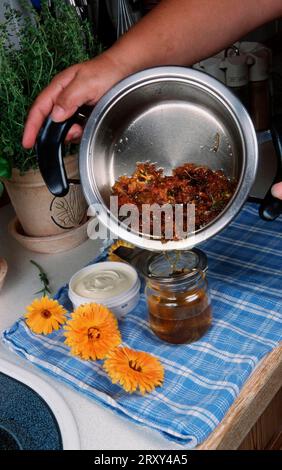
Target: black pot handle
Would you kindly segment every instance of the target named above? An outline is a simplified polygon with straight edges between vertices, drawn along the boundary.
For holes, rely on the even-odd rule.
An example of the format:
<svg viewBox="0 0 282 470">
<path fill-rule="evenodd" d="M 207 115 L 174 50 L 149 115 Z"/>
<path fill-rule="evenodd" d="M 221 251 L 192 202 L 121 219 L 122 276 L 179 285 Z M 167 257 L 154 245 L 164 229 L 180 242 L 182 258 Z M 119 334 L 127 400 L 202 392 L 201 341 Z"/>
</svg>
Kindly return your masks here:
<svg viewBox="0 0 282 470">
<path fill-rule="evenodd" d="M 74 123 L 83 124 L 89 116 L 93 108 L 84 105 L 83 107 L 79 108 L 73 116 L 66 120 L 58 123 L 51 120 L 50 115 L 45 121 L 39 133 L 36 144 L 36 150 L 39 168 L 44 181 L 49 190 L 54 196 L 61 197 L 65 196 L 69 190 L 69 181 L 68 181 L 64 165 L 62 151 L 62 145 L 69 130 Z"/>
<path fill-rule="evenodd" d="M 282 182 L 282 113 L 273 118 L 271 129 L 272 138 L 274 147 L 276 152 L 278 161 L 277 172 L 274 180 L 272 185 L 278 182 Z M 259 213 L 261 218 L 267 221 L 272 221 L 276 219 L 282 212 L 282 200 L 274 197 L 271 193 L 271 188 L 270 188 L 261 204 L 259 209 Z"/>
</svg>

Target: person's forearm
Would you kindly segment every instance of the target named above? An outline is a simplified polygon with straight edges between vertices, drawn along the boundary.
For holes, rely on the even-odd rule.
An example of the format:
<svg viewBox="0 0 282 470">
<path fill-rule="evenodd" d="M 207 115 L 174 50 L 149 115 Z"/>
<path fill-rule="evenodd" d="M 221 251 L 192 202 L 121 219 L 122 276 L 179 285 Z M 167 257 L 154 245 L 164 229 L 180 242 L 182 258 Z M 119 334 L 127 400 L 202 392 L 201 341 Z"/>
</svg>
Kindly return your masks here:
<svg viewBox="0 0 282 470">
<path fill-rule="evenodd" d="M 227 47 L 256 27 L 282 15 L 282 0 L 207 0 L 162 0 L 160 4 L 152 11 L 138 22 L 135 26 L 111 47 L 99 56 L 80 64 L 70 67 L 56 76 L 37 98 L 30 111 L 26 122 L 23 143 L 26 148 L 30 148 L 34 145 L 37 134 L 45 118 L 50 114 L 53 120 L 57 122 L 67 119 L 83 104 L 94 105 L 108 89 L 130 74 L 146 68 L 161 65 L 190 65 Z M 81 135 L 81 129 L 73 126 L 72 131 L 75 138 Z"/>
<path fill-rule="evenodd" d="M 237 0 L 233 2 L 229 0 L 162 0 L 160 4 L 137 24 L 109 49 L 106 53 L 124 69 L 125 73 L 132 73 L 147 67 L 172 64 L 177 65 L 190 65 L 204 58 L 212 55 L 230 45 L 250 31 L 263 24 L 282 15 L 282 0 Z"/>
</svg>

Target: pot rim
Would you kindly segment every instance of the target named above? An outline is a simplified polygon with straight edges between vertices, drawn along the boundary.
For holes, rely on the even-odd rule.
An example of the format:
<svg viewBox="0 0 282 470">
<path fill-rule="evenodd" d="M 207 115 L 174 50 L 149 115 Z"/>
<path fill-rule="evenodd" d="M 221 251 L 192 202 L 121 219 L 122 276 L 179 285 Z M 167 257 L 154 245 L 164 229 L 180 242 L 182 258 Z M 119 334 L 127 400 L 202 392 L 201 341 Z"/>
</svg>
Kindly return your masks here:
<svg viewBox="0 0 282 470">
<path fill-rule="evenodd" d="M 22 186 L 25 187 L 33 187 L 46 186 L 41 174 L 39 168 L 34 169 L 30 169 L 22 174 L 19 169 L 13 167 L 12 171 L 12 175 L 10 179 L 4 178 L 0 180 L 6 185 L 7 184 Z M 74 177 L 78 172 L 78 153 L 74 154 L 66 155 L 64 159 L 66 167 L 68 173 L 70 178 Z"/>
</svg>

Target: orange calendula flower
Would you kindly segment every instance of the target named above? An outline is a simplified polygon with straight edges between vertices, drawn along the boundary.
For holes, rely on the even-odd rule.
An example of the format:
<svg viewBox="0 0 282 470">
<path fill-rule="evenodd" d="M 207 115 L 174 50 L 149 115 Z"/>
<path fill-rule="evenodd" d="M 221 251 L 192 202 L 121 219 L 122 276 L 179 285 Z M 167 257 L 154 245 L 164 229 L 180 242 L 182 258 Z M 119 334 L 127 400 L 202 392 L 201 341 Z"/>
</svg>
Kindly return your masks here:
<svg viewBox="0 0 282 470">
<path fill-rule="evenodd" d="M 116 242 L 111 245 L 108 251 L 108 259 L 111 261 L 125 261 L 116 254 L 114 253 L 117 248 L 122 247 L 130 248 L 133 249 L 134 247 L 135 246 L 130 243 L 122 240 L 117 240 Z"/>
<path fill-rule="evenodd" d="M 162 385 L 164 377 L 164 369 L 158 359 L 146 352 L 138 351 L 125 347 L 120 347 L 111 351 L 104 363 L 104 367 L 111 379 L 113 383 L 119 383 L 127 392 L 132 393 L 139 389 L 142 394 L 153 391 L 158 386 Z"/>
<path fill-rule="evenodd" d="M 58 330 L 66 321 L 66 310 L 56 301 L 45 296 L 40 299 L 36 299 L 26 308 L 27 312 L 25 316 L 27 324 L 32 331 L 37 334 L 50 334 L 54 330 Z"/>
<path fill-rule="evenodd" d="M 65 335 L 66 337 L 65 343 L 71 348 L 71 353 L 86 360 L 93 359 L 93 360 L 104 359 L 110 351 L 121 343 L 121 337 L 116 319 L 112 312 L 106 307 L 102 305 L 94 303 L 91 303 L 82 305 L 75 310 L 72 316 L 72 319 L 68 321 L 65 327 L 66 331 Z"/>
</svg>

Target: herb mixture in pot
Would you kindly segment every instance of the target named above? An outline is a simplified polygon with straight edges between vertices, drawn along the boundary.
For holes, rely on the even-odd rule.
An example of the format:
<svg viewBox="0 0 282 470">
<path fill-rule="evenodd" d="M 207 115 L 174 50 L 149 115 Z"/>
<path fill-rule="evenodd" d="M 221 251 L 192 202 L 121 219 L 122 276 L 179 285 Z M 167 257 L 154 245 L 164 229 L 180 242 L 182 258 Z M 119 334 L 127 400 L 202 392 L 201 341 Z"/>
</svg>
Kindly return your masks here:
<svg viewBox="0 0 282 470">
<path fill-rule="evenodd" d="M 142 204 L 157 204 L 161 206 L 165 204 L 170 204 L 174 206 L 177 204 L 183 204 L 184 208 L 184 219 L 185 217 L 185 205 L 190 204 L 195 204 L 195 230 L 202 228 L 214 219 L 224 208 L 231 198 L 235 190 L 237 183 L 236 179 L 230 179 L 224 175 L 222 170 L 212 170 L 206 166 L 201 166 L 191 163 L 186 163 L 181 166 L 175 168 L 170 176 L 165 175 L 163 169 L 157 168 L 155 164 L 148 162 L 143 163 L 138 163 L 132 176 L 123 175 L 116 181 L 112 189 L 114 195 L 118 196 L 118 204 L 119 208 L 125 204 L 136 204 L 140 212 L 140 231 L 142 231 L 142 225 L 141 214 Z"/>
</svg>

